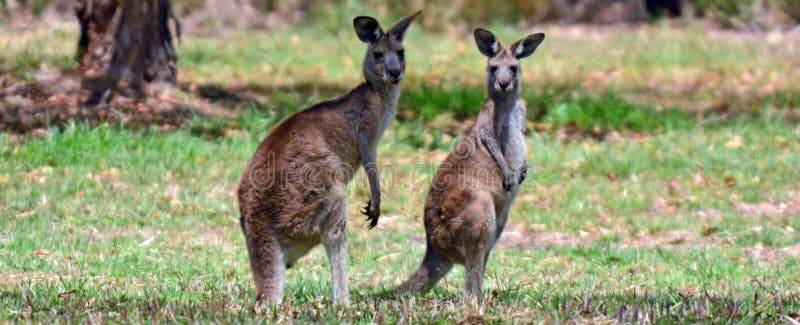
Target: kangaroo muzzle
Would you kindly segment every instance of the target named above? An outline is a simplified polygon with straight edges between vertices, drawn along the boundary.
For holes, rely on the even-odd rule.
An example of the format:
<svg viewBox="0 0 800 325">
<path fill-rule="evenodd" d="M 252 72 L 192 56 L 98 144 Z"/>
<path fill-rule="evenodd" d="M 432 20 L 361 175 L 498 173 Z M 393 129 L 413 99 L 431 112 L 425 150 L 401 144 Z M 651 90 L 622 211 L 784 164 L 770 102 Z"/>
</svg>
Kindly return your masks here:
<svg viewBox="0 0 800 325">
<path fill-rule="evenodd" d="M 510 72 L 508 68 L 501 67 L 495 74 L 495 78 L 494 89 L 500 92 L 506 92 L 510 91 L 514 89 L 514 85 L 512 73 Z"/>
<path fill-rule="evenodd" d="M 495 89 L 502 92 L 506 92 L 511 90 L 514 88 L 512 83 L 507 81 L 504 81 L 502 82 L 499 81 L 495 83 Z"/>
<path fill-rule="evenodd" d="M 399 61 L 396 56 L 393 55 L 386 58 L 385 64 L 384 75 L 384 79 L 390 82 L 395 83 L 399 82 L 403 77 L 403 70 Z"/>
</svg>

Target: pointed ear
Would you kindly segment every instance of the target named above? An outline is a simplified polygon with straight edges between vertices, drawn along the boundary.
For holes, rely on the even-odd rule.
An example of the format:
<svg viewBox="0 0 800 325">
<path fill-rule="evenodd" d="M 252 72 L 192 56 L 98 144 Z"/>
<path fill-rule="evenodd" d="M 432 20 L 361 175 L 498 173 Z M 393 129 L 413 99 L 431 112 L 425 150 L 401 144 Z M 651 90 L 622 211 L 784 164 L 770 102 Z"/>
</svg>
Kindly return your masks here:
<svg viewBox="0 0 800 325">
<path fill-rule="evenodd" d="M 353 24 L 356 32 L 360 40 L 366 43 L 372 43 L 378 40 L 384 33 L 376 19 L 371 17 L 365 16 L 360 16 L 353 19 Z"/>
<path fill-rule="evenodd" d="M 410 16 L 405 18 L 399 22 L 393 27 L 389 30 L 389 35 L 393 36 L 396 40 L 402 42 L 404 38 L 405 33 L 407 29 L 410 25 L 423 11 L 418 11 Z"/>
<path fill-rule="evenodd" d="M 542 43 L 545 38 L 545 34 L 540 33 L 530 35 L 525 38 L 514 43 L 510 48 L 513 54 L 519 59 L 529 56 L 535 52 L 538 46 Z"/>
<path fill-rule="evenodd" d="M 480 28 L 479 28 L 474 31 L 474 35 L 479 51 L 489 58 L 496 56 L 495 55 L 502 49 L 502 45 L 490 31 Z"/>
</svg>

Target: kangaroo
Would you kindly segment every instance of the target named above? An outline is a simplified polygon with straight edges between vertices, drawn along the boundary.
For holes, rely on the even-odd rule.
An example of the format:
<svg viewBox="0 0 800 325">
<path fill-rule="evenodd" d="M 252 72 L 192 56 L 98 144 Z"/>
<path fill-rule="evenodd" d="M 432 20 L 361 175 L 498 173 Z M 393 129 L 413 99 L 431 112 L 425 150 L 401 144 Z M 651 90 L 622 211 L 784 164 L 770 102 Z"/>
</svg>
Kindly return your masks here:
<svg viewBox="0 0 800 325">
<path fill-rule="evenodd" d="M 531 55 L 545 38 L 544 34 L 532 34 L 504 49 L 492 33 L 483 29 L 476 29 L 474 35 L 479 51 L 489 58 L 486 77 L 488 95 L 475 124 L 455 150 L 447 157 L 434 176 L 424 207 L 424 222 L 426 233 L 426 253 L 419 269 L 389 294 L 429 291 L 452 267 L 454 263 L 465 265 L 466 275 L 464 291 L 466 295 L 480 298 L 482 283 L 489 254 L 505 227 L 510 207 L 527 173 L 526 150 L 524 142 L 525 104 L 519 95 L 521 71 L 519 65 L 519 60 Z"/>
<path fill-rule="evenodd" d="M 376 163 L 377 145 L 384 132 L 394 117 L 406 65 L 402 43 L 407 29 L 421 12 L 417 12 L 399 22 L 388 31 L 384 31 L 376 19 L 364 16 L 356 17 L 353 22 L 356 33 L 360 40 L 368 44 L 363 66 L 365 81 L 343 97 L 320 103 L 286 118 L 277 125 L 260 145 L 244 171 L 239 183 L 238 196 L 241 216 L 240 223 L 247 244 L 255 285 L 257 307 L 267 303 L 281 303 L 283 294 L 285 270 L 319 243 L 324 245 L 330 266 L 333 300 L 339 302 L 349 301 L 346 248 L 347 195 L 345 187 L 359 167 L 363 166 L 368 178 L 371 196 L 362 213 L 367 214 L 370 230 L 377 224 L 380 213 L 380 187 Z"/>
</svg>

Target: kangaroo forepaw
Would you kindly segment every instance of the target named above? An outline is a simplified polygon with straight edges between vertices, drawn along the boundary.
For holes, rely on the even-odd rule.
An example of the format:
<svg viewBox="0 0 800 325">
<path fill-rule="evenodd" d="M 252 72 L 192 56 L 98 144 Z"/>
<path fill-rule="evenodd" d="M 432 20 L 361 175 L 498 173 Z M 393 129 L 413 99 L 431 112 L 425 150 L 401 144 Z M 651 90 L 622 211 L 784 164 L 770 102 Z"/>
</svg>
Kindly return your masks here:
<svg viewBox="0 0 800 325">
<path fill-rule="evenodd" d="M 379 216 L 375 216 L 377 217 L 368 217 L 367 219 L 369 222 L 368 229 L 370 230 L 374 228 L 377 224 L 378 222 Z"/>
<path fill-rule="evenodd" d="M 365 207 L 360 210 L 361 213 L 367 216 L 369 216 L 369 211 L 371 204 L 371 200 L 368 200 Z"/>
<path fill-rule="evenodd" d="M 361 213 L 367 216 L 367 222 L 369 220 L 368 229 L 373 229 L 377 225 L 380 214 L 380 209 L 377 205 L 373 205 L 371 198 L 365 207 L 361 210 Z"/>
<path fill-rule="evenodd" d="M 511 191 L 513 187 L 513 186 L 517 184 L 517 180 L 514 179 L 512 174 L 505 177 L 505 178 L 502 185 L 503 185 L 503 189 L 506 191 Z"/>
<path fill-rule="evenodd" d="M 518 184 L 522 184 L 524 182 L 527 177 L 527 164 L 524 164 L 519 177 Z"/>
</svg>

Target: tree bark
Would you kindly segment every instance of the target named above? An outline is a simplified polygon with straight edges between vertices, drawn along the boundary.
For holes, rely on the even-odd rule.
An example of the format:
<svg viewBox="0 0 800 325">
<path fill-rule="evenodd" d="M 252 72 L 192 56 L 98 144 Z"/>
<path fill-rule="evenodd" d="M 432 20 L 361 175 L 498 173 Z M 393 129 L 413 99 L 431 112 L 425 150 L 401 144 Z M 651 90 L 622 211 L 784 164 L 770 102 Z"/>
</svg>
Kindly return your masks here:
<svg viewBox="0 0 800 325">
<path fill-rule="evenodd" d="M 142 97 L 144 84 L 157 83 L 176 84 L 176 56 L 173 44 L 173 35 L 169 25 L 170 20 L 174 20 L 176 37 L 180 37 L 180 26 L 172 11 L 170 0 L 76 0 L 75 11 L 80 23 L 81 33 L 78 43 L 77 58 L 80 64 L 79 69 L 82 75 L 81 86 L 90 93 L 86 101 L 90 104 L 103 104 L 116 94 L 137 98 Z"/>
</svg>

